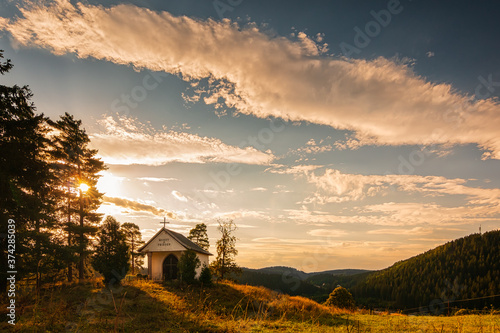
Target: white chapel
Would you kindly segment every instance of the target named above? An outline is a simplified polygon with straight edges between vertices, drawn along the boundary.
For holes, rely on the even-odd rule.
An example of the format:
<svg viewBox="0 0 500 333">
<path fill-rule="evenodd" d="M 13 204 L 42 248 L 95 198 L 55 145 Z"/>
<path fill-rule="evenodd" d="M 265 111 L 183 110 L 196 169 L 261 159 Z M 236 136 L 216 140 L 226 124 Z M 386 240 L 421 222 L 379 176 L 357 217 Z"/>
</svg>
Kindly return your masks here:
<svg viewBox="0 0 500 333">
<path fill-rule="evenodd" d="M 198 277 L 203 267 L 209 265 L 209 257 L 213 254 L 203 249 L 181 234 L 168 229 L 164 227 L 160 230 L 143 246 L 138 250 L 142 253 L 146 253 L 148 260 L 148 278 L 154 280 L 173 280 L 178 278 L 178 271 L 177 264 L 183 252 L 189 249 L 195 251 L 201 263 L 200 267 L 196 271 Z"/>
</svg>

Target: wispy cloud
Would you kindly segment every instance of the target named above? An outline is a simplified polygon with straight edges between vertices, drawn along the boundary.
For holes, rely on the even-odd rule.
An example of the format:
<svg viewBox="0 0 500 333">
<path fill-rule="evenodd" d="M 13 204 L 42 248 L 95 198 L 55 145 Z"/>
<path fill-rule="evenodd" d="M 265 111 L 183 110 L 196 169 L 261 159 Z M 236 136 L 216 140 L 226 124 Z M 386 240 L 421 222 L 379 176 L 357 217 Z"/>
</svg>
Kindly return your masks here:
<svg viewBox="0 0 500 333">
<path fill-rule="evenodd" d="M 314 195 L 305 200 L 308 202 L 313 202 L 321 204 L 334 202 L 357 201 L 370 197 L 386 195 L 391 191 L 396 191 L 410 193 L 419 193 L 425 196 L 434 197 L 438 197 L 448 195 L 459 195 L 466 196 L 469 204 L 478 205 L 489 205 L 500 207 L 500 188 L 486 188 L 467 186 L 468 180 L 459 178 L 451 179 L 445 177 L 439 176 L 398 175 L 394 174 L 388 175 L 372 175 L 350 174 L 333 169 L 326 169 L 323 174 L 318 175 L 314 172 L 305 171 L 308 181 L 316 186 L 318 190 Z"/>
<path fill-rule="evenodd" d="M 218 139 L 198 136 L 198 135 L 170 130 L 155 130 L 131 118 L 123 117 L 116 119 L 109 116 L 99 122 L 106 130 L 102 133 L 95 133 L 91 135 L 93 147 L 99 150 L 99 154 L 106 163 L 129 165 L 135 164 L 148 165 L 161 165 L 173 162 L 194 163 L 233 163 L 256 164 L 268 164 L 275 158 L 271 152 L 262 152 L 252 147 L 241 148 L 225 144 Z M 160 179 L 148 177 L 148 181 L 160 181 Z"/>
<path fill-rule="evenodd" d="M 298 165 L 294 166 L 282 165 L 275 164 L 277 165 L 272 165 L 272 166 L 265 170 L 265 172 L 268 172 L 278 174 L 285 174 L 300 175 L 307 174 L 308 172 L 324 167 L 321 165 Z"/>
<path fill-rule="evenodd" d="M 267 191 L 269 189 L 262 187 L 254 187 L 256 188 L 251 188 L 250 191 L 254 191 L 263 192 Z"/>
<path fill-rule="evenodd" d="M 114 197 L 110 197 L 104 196 L 102 201 L 106 204 L 110 204 L 135 211 L 142 212 L 148 212 L 154 215 L 159 216 L 165 216 L 171 218 L 176 218 L 175 214 L 171 212 L 161 208 L 155 207 L 155 206 L 128 199 L 124 198 Z"/>
<path fill-rule="evenodd" d="M 173 181 L 177 181 L 180 179 L 172 178 L 154 177 L 140 177 L 136 179 L 150 182 L 166 182 Z"/>
<path fill-rule="evenodd" d="M 409 228 L 401 229 L 381 229 L 371 230 L 367 232 L 369 234 L 384 235 L 415 235 L 413 236 L 431 234 L 433 229 L 429 228 L 419 227 L 413 227 L 415 228 L 407 229 Z"/>
<path fill-rule="evenodd" d="M 327 229 L 314 229 L 309 231 L 308 230 L 307 234 L 318 237 L 328 237 L 326 238 L 335 237 L 340 237 L 345 236 L 349 233 L 343 230 Z"/>
<path fill-rule="evenodd" d="M 270 218 L 269 214 L 263 211 L 257 211 L 245 209 L 240 209 L 242 210 L 234 211 L 222 212 L 214 214 L 214 218 L 217 219 L 229 219 L 237 221 L 237 220 L 249 218 L 252 219 L 258 219 L 266 221 L 269 221 L 271 217 Z M 238 226 L 240 225 L 239 223 Z"/>
<path fill-rule="evenodd" d="M 353 131 L 358 144 L 398 145 L 407 144 L 476 144 L 485 151 L 484 158 L 500 158 L 500 105 L 495 99 L 478 100 L 457 91 L 449 84 L 434 84 L 417 75 L 409 65 L 400 61 L 381 58 L 370 60 L 335 58 L 324 55 L 325 47 L 300 31 L 294 39 L 269 35 L 253 24 L 242 27 L 228 20 L 218 21 L 193 19 L 185 16 L 177 17 L 167 12 L 156 12 L 131 5 L 120 5 L 109 8 L 80 3 L 74 6 L 67 0 L 56 0 L 46 7 L 35 3 L 20 9 L 23 17 L 0 21 L 0 27 L 10 32 L 14 40 L 21 45 L 43 47 L 57 54 L 75 53 L 82 58 L 90 57 L 157 71 L 179 74 L 186 80 L 209 78 L 214 84 L 207 89 L 199 89 L 201 95 L 193 99 L 236 108 L 238 112 L 265 118 L 271 116 L 298 121 L 305 121 Z"/>
<path fill-rule="evenodd" d="M 450 226 L 464 224 L 470 224 L 495 221 L 500 222 L 500 211 L 498 206 L 482 205 L 460 205 L 453 207 L 448 207 L 435 203 L 403 202 L 404 203 L 392 202 L 388 202 L 381 204 L 358 206 L 348 209 L 344 209 L 340 212 L 336 213 L 332 213 L 328 211 L 314 210 L 304 206 L 299 209 L 294 209 L 286 210 L 286 219 L 302 224 L 323 227 L 331 226 L 335 224 L 360 224 L 390 226 L 416 226 L 420 225 L 437 226 Z"/>
<path fill-rule="evenodd" d="M 319 243 L 324 242 L 323 240 L 313 239 L 314 240 L 302 239 L 289 239 L 285 238 L 269 237 L 262 237 L 258 238 L 255 238 L 251 240 L 252 242 L 261 243 L 272 243 L 270 244 L 279 243 L 298 244 Z"/>
<path fill-rule="evenodd" d="M 188 201 L 186 197 L 179 192 L 175 190 L 173 192 L 172 190 L 172 195 L 178 200 L 183 202 L 187 202 Z"/>
</svg>

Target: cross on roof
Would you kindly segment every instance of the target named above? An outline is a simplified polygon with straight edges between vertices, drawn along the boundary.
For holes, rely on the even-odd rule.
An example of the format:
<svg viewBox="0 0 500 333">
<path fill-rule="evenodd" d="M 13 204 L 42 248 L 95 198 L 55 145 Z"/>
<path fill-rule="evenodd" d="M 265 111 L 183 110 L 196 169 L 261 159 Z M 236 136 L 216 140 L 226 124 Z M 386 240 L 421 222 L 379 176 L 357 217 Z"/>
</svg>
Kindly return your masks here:
<svg viewBox="0 0 500 333">
<path fill-rule="evenodd" d="M 165 228 L 166 224 L 170 222 L 167 222 L 165 217 L 164 216 L 164 221 L 160 223 L 163 223 L 163 227 Z"/>
</svg>

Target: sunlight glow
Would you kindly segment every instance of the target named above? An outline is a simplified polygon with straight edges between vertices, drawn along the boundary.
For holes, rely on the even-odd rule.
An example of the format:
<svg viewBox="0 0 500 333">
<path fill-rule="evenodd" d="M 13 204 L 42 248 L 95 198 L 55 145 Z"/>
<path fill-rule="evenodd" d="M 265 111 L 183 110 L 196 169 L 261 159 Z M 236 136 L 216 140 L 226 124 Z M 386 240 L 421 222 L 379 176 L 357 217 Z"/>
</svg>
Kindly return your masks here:
<svg viewBox="0 0 500 333">
<path fill-rule="evenodd" d="M 86 183 L 82 183 L 79 185 L 79 189 L 83 192 L 87 192 L 89 189 L 90 188 L 89 185 L 85 184 Z"/>
<path fill-rule="evenodd" d="M 102 171 L 100 174 L 101 177 L 99 179 L 96 186 L 98 191 L 108 196 L 118 196 L 123 195 L 122 183 L 125 177 L 119 177 L 114 175 L 108 171 Z"/>
</svg>

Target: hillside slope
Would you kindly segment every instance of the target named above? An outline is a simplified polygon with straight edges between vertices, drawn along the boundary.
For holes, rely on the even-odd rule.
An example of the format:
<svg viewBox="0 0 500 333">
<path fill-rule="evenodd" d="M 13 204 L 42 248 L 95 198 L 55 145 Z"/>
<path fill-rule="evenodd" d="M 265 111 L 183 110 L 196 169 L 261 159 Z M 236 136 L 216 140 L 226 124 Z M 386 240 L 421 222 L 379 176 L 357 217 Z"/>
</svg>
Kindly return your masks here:
<svg viewBox="0 0 500 333">
<path fill-rule="evenodd" d="M 486 306 L 500 307 L 500 297 L 486 297 L 500 294 L 500 231 L 493 231 L 481 235 L 475 234 L 455 240 L 412 258 L 398 262 L 386 269 L 368 275 L 366 279 L 350 289 L 357 302 L 371 307 L 378 306 L 406 309 L 422 307 L 432 312 L 443 309 L 450 302 L 454 306 L 481 309 Z M 471 301 L 460 301 L 472 298 L 477 298 Z"/>
<path fill-rule="evenodd" d="M 225 282 L 206 288 L 182 285 L 175 283 L 162 283 L 140 280 L 125 282 L 125 286 L 117 286 L 112 293 L 99 282 L 51 287 L 43 290 L 37 301 L 33 293 L 27 293 L 18 297 L 15 327 L 0 321 L 0 332 L 10 329 L 14 331 L 51 332 L 194 332 L 257 332 L 266 331 L 295 332 L 335 332 L 339 326 L 353 325 L 351 320 L 342 315 L 351 313 L 322 305 L 308 299 L 279 294 L 268 289 Z M 0 302 L 1 307 L 0 314 L 6 319 L 6 304 Z"/>
<path fill-rule="evenodd" d="M 441 316 L 409 316 L 382 314 L 374 315 L 363 312 L 344 312 L 321 305 L 307 299 L 279 294 L 265 288 L 223 283 L 207 288 L 196 286 L 181 286 L 176 283 L 160 283 L 139 280 L 125 282 L 124 286 L 116 286 L 111 294 L 98 279 L 89 283 L 49 286 L 43 289 L 39 296 L 26 290 L 19 289 L 16 306 L 16 325 L 12 326 L 5 321 L 0 321 L 0 332 L 116 332 L 222 333 L 265 332 L 360 332 L 383 333 L 420 332 L 430 333 L 483 332 L 496 332 L 500 326 L 500 315 L 489 314 L 445 317 Z M 6 306 L 6 297 L 0 299 L 0 314 L 5 320 Z"/>
</svg>

